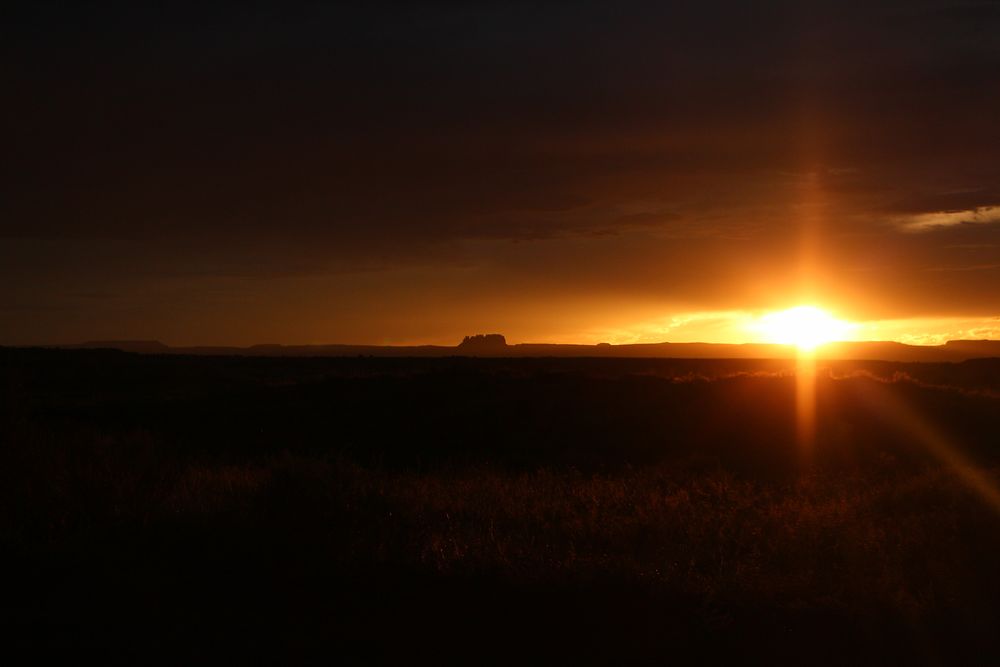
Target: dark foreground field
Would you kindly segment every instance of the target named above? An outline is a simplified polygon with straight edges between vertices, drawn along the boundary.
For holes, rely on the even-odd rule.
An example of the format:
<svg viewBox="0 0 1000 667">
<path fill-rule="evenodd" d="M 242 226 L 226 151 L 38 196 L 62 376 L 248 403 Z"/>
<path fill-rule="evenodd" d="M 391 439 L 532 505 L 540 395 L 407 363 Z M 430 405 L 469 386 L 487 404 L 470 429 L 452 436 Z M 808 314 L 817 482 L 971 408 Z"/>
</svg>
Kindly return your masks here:
<svg viewBox="0 0 1000 667">
<path fill-rule="evenodd" d="M 4 560 L 0 614 L 7 652 L 23 647 L 36 661 L 52 655 L 143 663 L 372 662 L 552 663 L 834 662 L 947 664 L 996 662 L 1000 636 L 1000 359 L 948 364 L 832 363 L 817 372 L 817 438 L 809 448 L 796 441 L 795 382 L 785 361 L 594 359 L 257 359 L 136 356 L 113 351 L 0 350 L 0 546 Z"/>
</svg>

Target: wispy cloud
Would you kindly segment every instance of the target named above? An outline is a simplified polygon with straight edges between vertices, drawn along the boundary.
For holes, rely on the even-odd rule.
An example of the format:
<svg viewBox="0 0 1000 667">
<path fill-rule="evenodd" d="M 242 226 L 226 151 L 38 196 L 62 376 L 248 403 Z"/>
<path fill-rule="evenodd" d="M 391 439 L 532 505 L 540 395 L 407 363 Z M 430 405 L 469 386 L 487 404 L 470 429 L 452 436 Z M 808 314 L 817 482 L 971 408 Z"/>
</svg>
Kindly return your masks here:
<svg viewBox="0 0 1000 667">
<path fill-rule="evenodd" d="M 990 224 L 1000 222 L 1000 206 L 982 206 L 966 210 L 933 212 L 914 215 L 899 219 L 898 221 L 902 230 L 908 232 L 925 232 L 940 228 L 951 227 L 958 225 L 977 224 Z"/>
<path fill-rule="evenodd" d="M 1000 268 L 1000 263 L 991 263 L 989 264 L 961 265 L 951 266 L 940 266 L 927 269 L 928 271 L 937 272 L 958 272 L 981 271 L 985 271 L 994 270 Z"/>
</svg>

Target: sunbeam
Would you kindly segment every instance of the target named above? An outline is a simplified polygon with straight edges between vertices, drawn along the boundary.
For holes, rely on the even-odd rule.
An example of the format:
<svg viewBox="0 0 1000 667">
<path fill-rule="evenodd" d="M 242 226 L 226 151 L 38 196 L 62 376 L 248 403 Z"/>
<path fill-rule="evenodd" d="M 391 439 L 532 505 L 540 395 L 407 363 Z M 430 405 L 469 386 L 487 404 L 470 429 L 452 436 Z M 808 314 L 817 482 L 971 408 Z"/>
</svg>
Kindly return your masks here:
<svg viewBox="0 0 1000 667">
<path fill-rule="evenodd" d="M 994 512 L 1000 515 L 1000 488 L 987 476 L 963 453 L 959 444 L 938 429 L 923 416 L 893 395 L 883 383 L 875 381 L 860 384 L 858 388 L 874 413 L 909 436 L 939 462 L 943 464 L 961 481 L 964 486 L 978 497 Z"/>
<path fill-rule="evenodd" d="M 797 357 L 796 374 L 796 433 L 799 449 L 804 459 L 809 460 L 816 436 L 816 362 L 813 350 L 799 349 Z"/>
</svg>

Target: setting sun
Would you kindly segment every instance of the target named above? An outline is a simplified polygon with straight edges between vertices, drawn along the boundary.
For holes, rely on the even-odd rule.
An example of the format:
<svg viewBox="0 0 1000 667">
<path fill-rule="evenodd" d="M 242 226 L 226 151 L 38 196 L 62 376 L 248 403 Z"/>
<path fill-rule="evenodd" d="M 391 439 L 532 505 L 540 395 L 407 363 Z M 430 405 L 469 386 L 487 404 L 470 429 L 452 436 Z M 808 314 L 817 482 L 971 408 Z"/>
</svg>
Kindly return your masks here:
<svg viewBox="0 0 1000 667">
<path fill-rule="evenodd" d="M 760 336 L 764 342 L 793 345 L 797 346 L 800 350 L 811 350 L 822 344 L 846 339 L 856 325 L 836 318 L 827 312 L 814 306 L 804 305 L 785 310 L 766 314 L 753 323 L 750 328 Z"/>
</svg>

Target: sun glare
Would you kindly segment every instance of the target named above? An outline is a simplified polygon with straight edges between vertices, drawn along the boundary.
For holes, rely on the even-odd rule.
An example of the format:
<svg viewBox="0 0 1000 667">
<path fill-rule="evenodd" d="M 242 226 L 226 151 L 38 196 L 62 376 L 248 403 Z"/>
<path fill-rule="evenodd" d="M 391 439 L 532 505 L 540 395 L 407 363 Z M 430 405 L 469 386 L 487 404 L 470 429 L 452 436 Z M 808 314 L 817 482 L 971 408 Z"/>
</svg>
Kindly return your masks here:
<svg viewBox="0 0 1000 667">
<path fill-rule="evenodd" d="M 797 346 L 801 350 L 809 351 L 823 344 L 847 339 L 856 325 L 835 318 L 827 312 L 814 306 L 804 305 L 785 310 L 762 315 L 751 327 L 765 342 Z"/>
</svg>

